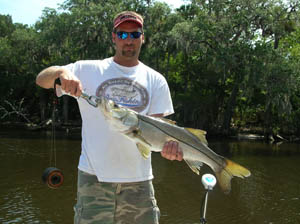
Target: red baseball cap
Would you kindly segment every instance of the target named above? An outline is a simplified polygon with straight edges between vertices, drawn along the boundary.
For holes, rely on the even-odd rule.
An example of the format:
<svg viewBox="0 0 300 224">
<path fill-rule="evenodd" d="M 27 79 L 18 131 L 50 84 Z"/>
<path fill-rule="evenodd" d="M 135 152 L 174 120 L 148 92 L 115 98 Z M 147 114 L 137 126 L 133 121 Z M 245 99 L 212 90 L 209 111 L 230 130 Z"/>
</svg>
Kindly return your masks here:
<svg viewBox="0 0 300 224">
<path fill-rule="evenodd" d="M 128 11 L 118 14 L 114 20 L 114 27 L 112 28 L 116 29 L 119 25 L 123 23 L 123 22 L 130 21 L 137 23 L 142 29 L 143 27 L 143 18 L 138 14 L 134 12 Z"/>
</svg>

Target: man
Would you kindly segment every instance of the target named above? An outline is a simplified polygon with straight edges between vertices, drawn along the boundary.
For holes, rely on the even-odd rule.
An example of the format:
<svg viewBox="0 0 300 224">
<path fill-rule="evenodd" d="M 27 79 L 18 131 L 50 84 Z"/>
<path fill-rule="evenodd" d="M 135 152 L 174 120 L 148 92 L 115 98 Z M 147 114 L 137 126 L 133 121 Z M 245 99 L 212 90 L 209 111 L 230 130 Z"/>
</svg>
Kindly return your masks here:
<svg viewBox="0 0 300 224">
<path fill-rule="evenodd" d="M 78 98 L 78 102 L 82 119 L 82 149 L 78 169 L 78 192 L 74 223 L 79 224 L 91 223 L 108 224 L 114 223 L 123 224 L 157 224 L 160 214 L 155 200 L 152 182 L 153 177 L 151 163 L 151 159 L 144 160 L 139 153 L 134 143 L 109 128 L 109 124 L 105 120 L 99 109 L 91 107 L 83 98 Z M 139 61 L 140 50 L 144 41 L 143 22 L 142 16 L 134 12 L 126 11 L 115 16 L 112 36 L 112 40 L 115 45 L 115 57 L 99 60 L 79 61 L 73 64 L 46 68 L 37 76 L 36 83 L 43 88 L 53 88 L 55 79 L 59 78 L 61 82 L 61 88 L 66 92 L 76 97 L 80 96 L 83 90 L 90 95 L 104 96 L 113 100 L 117 103 L 130 108 L 142 114 L 161 117 L 174 113 L 168 85 L 164 77 L 160 74 Z M 161 155 L 170 160 L 182 160 L 182 153 L 177 142 L 166 142 Z"/>
</svg>

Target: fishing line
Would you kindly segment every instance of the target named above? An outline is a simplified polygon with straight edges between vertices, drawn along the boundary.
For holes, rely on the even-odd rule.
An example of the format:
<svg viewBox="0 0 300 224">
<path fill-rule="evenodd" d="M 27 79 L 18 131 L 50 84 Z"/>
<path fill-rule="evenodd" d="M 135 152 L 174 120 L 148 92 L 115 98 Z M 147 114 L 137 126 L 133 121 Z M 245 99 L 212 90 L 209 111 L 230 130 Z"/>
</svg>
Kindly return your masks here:
<svg viewBox="0 0 300 224">
<path fill-rule="evenodd" d="M 206 217 L 205 219 L 206 214 L 206 210 L 208 195 L 209 190 L 206 190 L 204 196 L 203 196 L 201 205 L 200 210 L 201 217 L 200 220 L 200 224 L 206 224 L 207 222 Z"/>
<path fill-rule="evenodd" d="M 56 166 L 56 134 L 55 127 L 56 121 L 56 117 L 55 115 L 57 111 L 57 107 L 58 101 L 57 99 L 54 99 L 53 102 L 52 120 L 52 124 L 51 137 L 51 141 L 50 158 L 50 164 L 48 165 L 52 166 L 52 161 L 54 158 L 54 166 Z"/>
<path fill-rule="evenodd" d="M 51 188 L 55 189 L 60 187 L 63 183 L 64 179 L 63 173 L 57 168 L 56 167 L 57 156 L 56 153 L 56 127 L 55 129 L 56 121 L 56 116 L 57 110 L 58 100 L 56 97 L 56 84 L 60 84 L 56 81 L 60 79 L 56 79 L 54 83 L 54 89 L 55 97 L 53 101 L 52 122 L 51 139 L 50 160 L 50 167 L 46 168 L 43 173 L 42 178 L 43 182 L 50 188 Z M 52 162 L 54 159 L 54 166 L 52 166 Z"/>
</svg>

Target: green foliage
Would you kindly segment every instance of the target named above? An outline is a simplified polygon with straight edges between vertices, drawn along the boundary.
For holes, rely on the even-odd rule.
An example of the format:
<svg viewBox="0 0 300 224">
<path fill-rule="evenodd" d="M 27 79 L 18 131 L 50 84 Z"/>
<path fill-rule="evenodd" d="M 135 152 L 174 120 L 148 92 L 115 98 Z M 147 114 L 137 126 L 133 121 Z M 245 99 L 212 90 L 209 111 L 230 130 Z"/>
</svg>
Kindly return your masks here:
<svg viewBox="0 0 300 224">
<path fill-rule="evenodd" d="M 22 105 L 33 116 L 41 116 L 42 120 L 50 116 L 52 95 L 36 87 L 34 80 L 39 71 L 48 66 L 68 64 L 77 60 L 105 58 L 114 55 L 114 46 L 111 40 L 112 22 L 115 15 L 122 10 L 134 10 L 143 15 L 145 20 L 145 41 L 140 58 L 145 63 L 162 73 L 169 83 L 176 113 L 173 117 L 181 125 L 205 129 L 212 133 L 229 133 L 232 127 L 253 125 L 263 127 L 267 133 L 288 130 L 299 132 L 299 128 L 300 62 L 300 50 L 299 5 L 298 1 L 291 1 L 285 4 L 279 0 L 255 0 L 251 1 L 237 0 L 228 1 L 224 0 L 212 1 L 196 0 L 186 1 L 186 4 L 173 11 L 167 4 L 150 0 L 127 0 L 123 1 L 111 0 L 66 0 L 59 11 L 46 7 L 39 21 L 32 27 L 20 24 L 13 24 L 10 16 L 0 15 L 0 105 L 5 104 L 4 99 L 8 102 L 21 102 L 26 99 Z M 72 100 L 69 104 L 76 107 Z M 40 110 L 36 104 L 42 105 Z M 79 119 L 76 115 L 73 119 Z"/>
</svg>

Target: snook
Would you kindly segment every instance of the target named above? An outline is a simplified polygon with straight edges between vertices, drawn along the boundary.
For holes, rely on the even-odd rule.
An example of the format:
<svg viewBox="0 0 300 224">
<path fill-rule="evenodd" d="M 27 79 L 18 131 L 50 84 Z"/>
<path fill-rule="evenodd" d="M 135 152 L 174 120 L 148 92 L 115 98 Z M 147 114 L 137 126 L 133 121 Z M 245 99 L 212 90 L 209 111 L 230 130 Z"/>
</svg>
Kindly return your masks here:
<svg viewBox="0 0 300 224">
<path fill-rule="evenodd" d="M 172 140 L 178 142 L 183 154 L 183 158 L 191 169 L 199 175 L 200 169 L 204 162 L 214 171 L 220 186 L 224 193 L 229 193 L 231 189 L 231 177 L 236 176 L 242 178 L 247 177 L 251 174 L 249 170 L 213 152 L 207 145 L 205 137 L 205 131 L 180 127 L 174 124 L 174 122 L 164 119 L 141 115 L 129 109 L 120 106 L 114 103 L 113 101 L 102 98 L 98 105 L 102 111 L 107 120 L 115 130 L 120 132 L 131 140 L 135 142 L 141 154 L 146 159 L 151 155 L 150 151 L 161 152 L 165 143 L 166 142 Z"/>
</svg>

